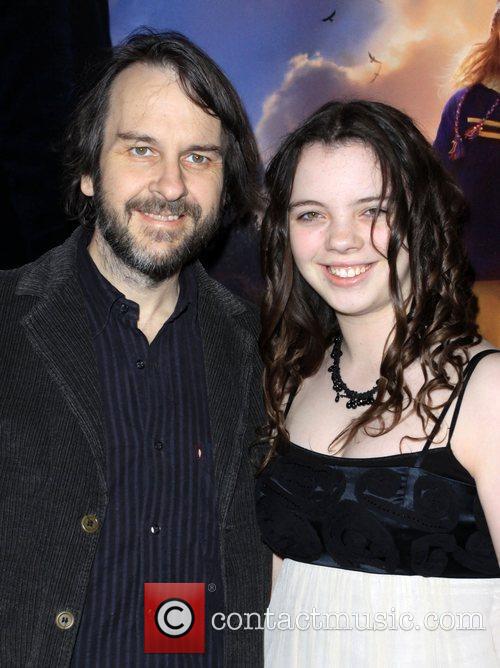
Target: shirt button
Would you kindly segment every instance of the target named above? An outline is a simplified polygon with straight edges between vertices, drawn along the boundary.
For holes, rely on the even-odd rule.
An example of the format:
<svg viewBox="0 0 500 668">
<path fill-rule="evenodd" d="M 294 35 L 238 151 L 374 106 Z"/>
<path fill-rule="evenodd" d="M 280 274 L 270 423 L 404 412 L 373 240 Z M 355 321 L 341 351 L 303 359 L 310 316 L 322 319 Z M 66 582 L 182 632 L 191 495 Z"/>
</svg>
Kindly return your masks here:
<svg viewBox="0 0 500 668">
<path fill-rule="evenodd" d="M 99 521 L 95 515 L 91 514 L 84 516 L 81 521 L 81 525 L 83 529 L 86 533 L 92 534 L 96 532 L 99 528 Z"/>
<path fill-rule="evenodd" d="M 144 369 L 145 367 L 145 362 L 142 360 L 137 360 L 136 363 L 136 367 L 139 369 Z"/>
<path fill-rule="evenodd" d="M 162 450 L 164 446 L 164 444 L 161 440 L 157 440 L 156 442 L 155 440 L 154 447 L 158 450 Z"/>
<path fill-rule="evenodd" d="M 161 531 L 161 527 L 159 525 L 155 524 L 150 527 L 150 532 L 155 535 L 160 533 L 159 532 Z"/>
<path fill-rule="evenodd" d="M 69 611 L 63 611 L 58 613 L 55 620 L 56 625 L 59 629 L 63 630 L 67 630 L 71 628 L 74 624 L 75 620 L 73 613 Z"/>
<path fill-rule="evenodd" d="M 120 306 L 120 312 L 123 313 L 127 313 L 129 309 L 128 305 L 124 303 L 123 302 Z"/>
</svg>

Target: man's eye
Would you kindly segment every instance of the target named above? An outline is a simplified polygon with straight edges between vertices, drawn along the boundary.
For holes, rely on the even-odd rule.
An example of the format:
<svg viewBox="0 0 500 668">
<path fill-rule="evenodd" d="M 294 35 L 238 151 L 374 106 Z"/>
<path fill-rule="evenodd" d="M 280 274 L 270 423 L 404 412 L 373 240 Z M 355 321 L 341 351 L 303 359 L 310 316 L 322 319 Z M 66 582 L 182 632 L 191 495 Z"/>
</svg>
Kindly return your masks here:
<svg viewBox="0 0 500 668">
<path fill-rule="evenodd" d="M 362 214 L 372 219 L 376 217 L 378 211 L 379 216 L 384 216 L 388 213 L 386 209 L 380 209 L 379 213 L 377 207 L 373 207 L 367 210 Z"/>
<path fill-rule="evenodd" d="M 187 155 L 186 160 L 191 163 L 198 165 L 205 164 L 209 162 L 209 158 L 206 156 L 194 153 Z"/>
<path fill-rule="evenodd" d="M 131 148 L 130 151 L 134 156 L 139 157 L 148 157 L 152 155 L 152 151 L 149 147 L 145 146 L 137 146 Z"/>
</svg>

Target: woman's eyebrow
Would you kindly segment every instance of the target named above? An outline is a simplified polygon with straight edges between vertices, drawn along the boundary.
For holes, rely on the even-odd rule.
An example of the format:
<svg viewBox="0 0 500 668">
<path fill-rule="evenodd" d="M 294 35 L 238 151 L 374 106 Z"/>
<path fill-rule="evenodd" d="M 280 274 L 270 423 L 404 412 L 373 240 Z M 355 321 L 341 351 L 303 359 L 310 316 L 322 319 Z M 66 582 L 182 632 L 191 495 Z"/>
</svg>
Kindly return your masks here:
<svg viewBox="0 0 500 668">
<path fill-rule="evenodd" d="M 288 209 L 289 211 L 293 209 L 294 208 L 301 206 L 324 206 L 321 202 L 313 200 L 302 200 L 298 201 L 290 202 Z"/>
<path fill-rule="evenodd" d="M 353 201 L 353 203 L 358 204 L 368 203 L 376 201 L 379 202 L 380 200 L 381 194 L 377 195 L 373 195 L 361 198 Z M 387 195 L 383 201 L 387 201 L 388 198 Z"/>
</svg>

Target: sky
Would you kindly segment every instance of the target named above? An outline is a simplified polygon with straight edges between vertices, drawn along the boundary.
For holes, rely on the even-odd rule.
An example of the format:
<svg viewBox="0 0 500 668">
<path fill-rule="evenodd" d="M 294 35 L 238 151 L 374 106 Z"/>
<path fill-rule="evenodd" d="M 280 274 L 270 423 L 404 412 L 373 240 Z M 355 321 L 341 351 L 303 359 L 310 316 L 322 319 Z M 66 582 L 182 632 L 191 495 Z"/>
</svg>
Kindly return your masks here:
<svg viewBox="0 0 500 668">
<path fill-rule="evenodd" d="M 332 99 L 362 98 L 380 100 L 397 107 L 412 116 L 429 140 L 434 139 L 442 107 L 452 91 L 451 76 L 456 66 L 473 44 L 486 40 L 496 0 L 347 0 L 223 0 L 109 0 L 112 38 L 115 44 L 140 26 L 180 31 L 199 45 L 220 65 L 237 89 L 245 105 L 265 160 L 275 151 L 281 138 L 325 102 Z M 368 51 L 380 61 L 381 65 L 369 61 Z M 321 21 L 335 10 L 333 22 Z"/>
</svg>

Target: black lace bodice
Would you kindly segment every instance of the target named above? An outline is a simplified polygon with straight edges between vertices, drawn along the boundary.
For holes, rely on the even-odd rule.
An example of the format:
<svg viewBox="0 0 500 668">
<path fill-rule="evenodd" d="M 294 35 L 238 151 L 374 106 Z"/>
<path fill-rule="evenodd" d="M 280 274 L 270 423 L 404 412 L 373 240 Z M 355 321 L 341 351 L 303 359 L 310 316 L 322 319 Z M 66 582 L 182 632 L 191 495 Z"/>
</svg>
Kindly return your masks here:
<svg viewBox="0 0 500 668">
<path fill-rule="evenodd" d="M 485 351 L 473 357 L 466 368 L 463 385 L 452 393 L 422 451 L 414 453 L 363 459 L 339 457 L 318 453 L 290 443 L 280 443 L 276 456 L 256 480 L 257 511 L 264 542 L 279 556 L 313 564 L 376 573 L 462 578 L 500 577 L 500 570 L 473 478 L 456 459 L 451 448 L 451 439 L 467 382 L 477 362 L 490 351 Z M 444 416 L 457 394 L 459 394 L 446 447 L 429 448 Z"/>
</svg>

